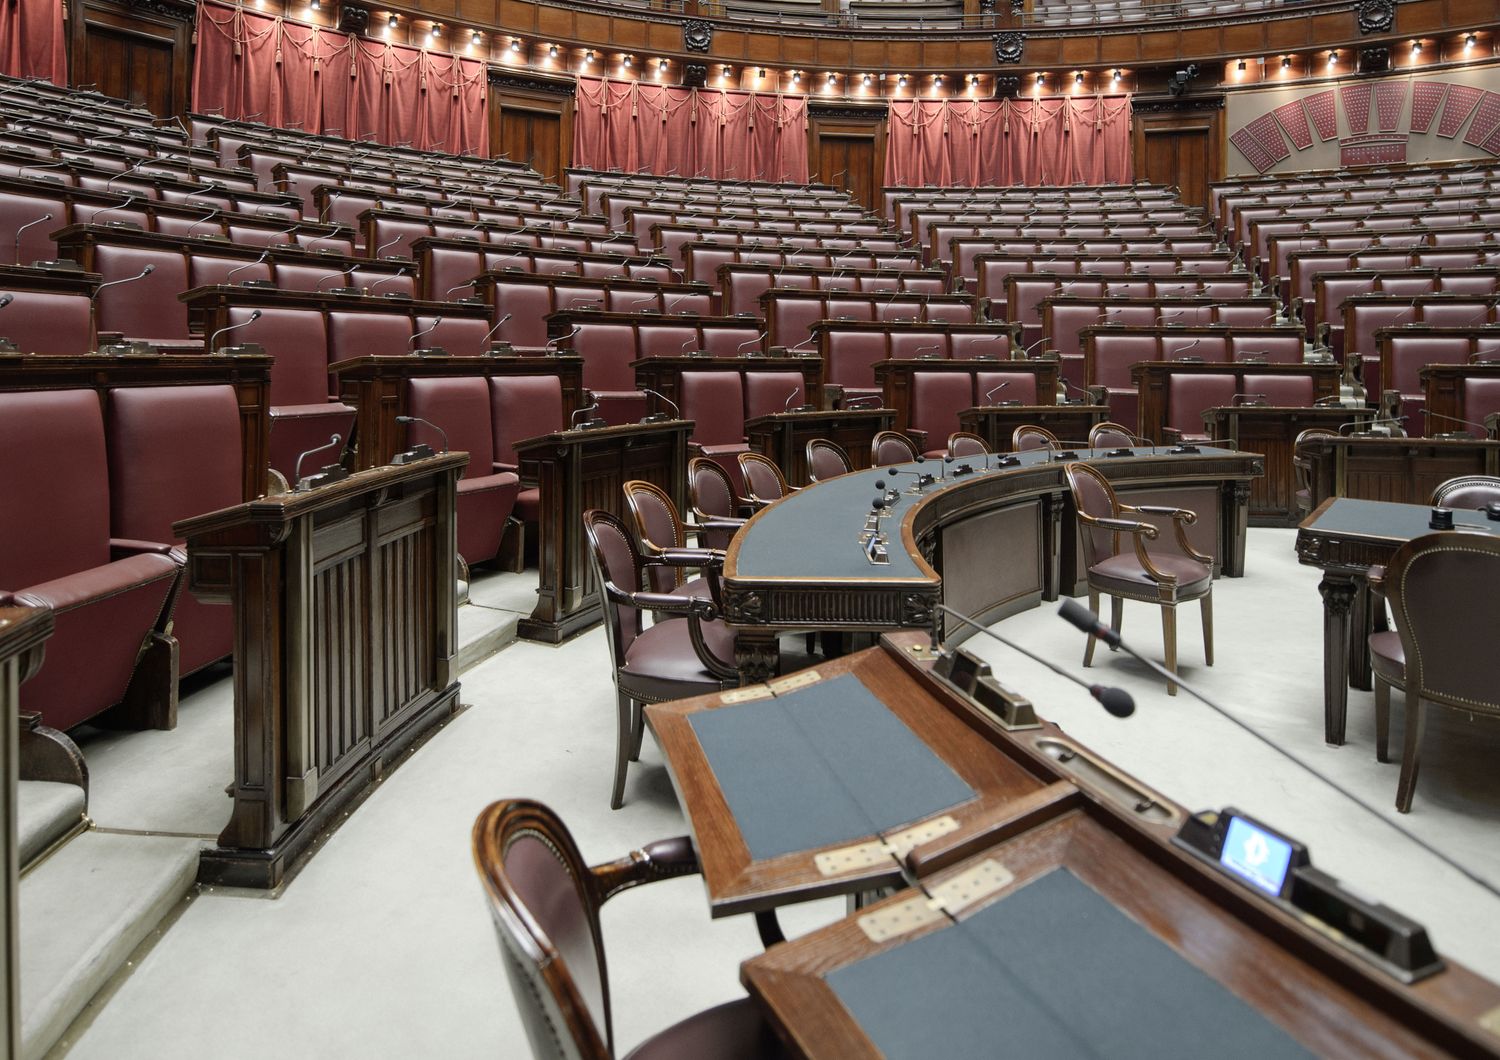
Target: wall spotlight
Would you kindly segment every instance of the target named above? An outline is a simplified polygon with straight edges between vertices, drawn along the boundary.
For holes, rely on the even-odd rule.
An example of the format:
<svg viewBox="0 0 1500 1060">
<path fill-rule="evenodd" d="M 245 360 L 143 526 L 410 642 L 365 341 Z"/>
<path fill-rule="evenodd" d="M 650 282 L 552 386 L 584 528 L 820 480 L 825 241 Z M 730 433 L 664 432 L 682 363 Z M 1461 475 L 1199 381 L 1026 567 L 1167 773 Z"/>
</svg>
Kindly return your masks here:
<svg viewBox="0 0 1500 1060">
<path fill-rule="evenodd" d="M 519 53 L 521 50 L 521 42 L 517 39 L 513 38 L 510 42 L 509 48 L 512 53 Z M 478 34 L 476 30 L 475 37 L 477 41 Z"/>
<path fill-rule="evenodd" d="M 934 77 L 934 85 L 941 85 L 943 82 L 943 75 L 937 73 Z"/>
<path fill-rule="evenodd" d="M 1422 44 L 1421 40 L 1414 40 L 1411 45 L 1411 51 L 1413 55 L 1421 54 L 1422 49 Z"/>
<path fill-rule="evenodd" d="M 1121 72 L 1118 68 L 1112 71 L 1112 84 L 1119 84 L 1121 77 Z"/>
<path fill-rule="evenodd" d="M 479 30 L 476 29 L 471 31 L 471 44 L 478 45 L 481 39 L 481 34 Z"/>
<path fill-rule="evenodd" d="M 321 0 L 309 0 L 308 6 L 311 11 L 318 11 L 321 7 Z"/>
<path fill-rule="evenodd" d="M 1084 74 L 1080 72 L 1075 73 L 1074 81 L 1075 85 L 1081 85 L 1084 81 Z"/>
<path fill-rule="evenodd" d="M 1332 50 L 1328 53 L 1327 60 L 1327 65 L 1330 67 L 1337 65 L 1337 56 L 1338 54 L 1336 50 Z"/>
<path fill-rule="evenodd" d="M 556 45 L 549 45 L 548 52 L 549 58 L 557 58 L 558 54 L 558 49 Z"/>
<path fill-rule="evenodd" d="M 731 67 L 727 66 L 722 67 L 720 76 L 721 80 L 727 80 L 731 77 L 732 71 Z"/>
<path fill-rule="evenodd" d="M 664 57 L 658 61 L 658 70 L 662 72 L 666 71 L 668 67 L 668 62 Z"/>
<path fill-rule="evenodd" d="M 826 78 L 827 84 L 831 86 L 836 83 L 836 76 L 834 72 L 829 72 Z"/>
<path fill-rule="evenodd" d="M 1292 60 L 1290 56 L 1283 56 L 1281 60 L 1281 66 L 1284 70 L 1290 68 L 1292 64 Z"/>
<path fill-rule="evenodd" d="M 757 75 L 757 79 L 764 79 L 766 76 L 766 72 L 765 68 L 758 68 Z"/>
<path fill-rule="evenodd" d="M 441 29 L 438 24 L 434 23 L 429 32 L 429 36 L 433 39 L 439 38 L 441 34 Z"/>
<path fill-rule="evenodd" d="M 632 58 L 629 54 L 622 57 L 622 66 L 629 69 L 632 65 Z"/>
<path fill-rule="evenodd" d="M 867 73 L 862 76 L 862 83 L 864 87 L 870 87 L 872 83 L 871 75 Z"/>
<path fill-rule="evenodd" d="M 971 87 L 978 85 L 980 79 L 978 74 L 971 74 L 969 77 L 969 83 Z"/>
<path fill-rule="evenodd" d="M 907 75 L 901 74 L 898 79 L 898 87 L 906 87 L 908 80 Z"/>
<path fill-rule="evenodd" d="M 1477 43 L 1477 38 L 1475 34 L 1471 33 L 1466 36 L 1463 50 L 1468 51 L 1473 49 Z"/>
<path fill-rule="evenodd" d="M 791 79 L 794 84 L 800 84 L 801 78 L 800 72 L 794 71 Z"/>
<path fill-rule="evenodd" d="M 1242 59 L 1237 62 L 1237 70 L 1240 72 L 1245 72 L 1247 65 L 1245 60 Z"/>
<path fill-rule="evenodd" d="M 1043 86 L 1045 82 L 1045 73 L 1037 73 L 1035 76 L 1035 84 L 1039 87 Z"/>
</svg>

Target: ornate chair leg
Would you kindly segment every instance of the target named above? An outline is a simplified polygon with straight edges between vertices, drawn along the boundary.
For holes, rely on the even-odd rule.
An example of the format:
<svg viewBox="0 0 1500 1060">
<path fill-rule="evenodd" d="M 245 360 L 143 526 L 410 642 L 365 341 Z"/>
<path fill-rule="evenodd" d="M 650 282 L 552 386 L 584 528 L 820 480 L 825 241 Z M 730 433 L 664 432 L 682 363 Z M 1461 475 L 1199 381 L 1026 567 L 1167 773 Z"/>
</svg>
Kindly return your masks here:
<svg viewBox="0 0 1500 1060">
<path fill-rule="evenodd" d="M 1375 712 L 1376 720 L 1376 758 L 1378 762 L 1388 762 L 1388 743 L 1391 685 L 1377 673 L 1374 679 Z"/>
<path fill-rule="evenodd" d="M 1214 662 L 1212 604 L 1211 591 L 1202 598 L 1200 603 L 1205 660 L 1207 666 L 1212 666 Z"/>
<path fill-rule="evenodd" d="M 1087 639 L 1083 662 L 1084 667 L 1091 666 L 1096 641 L 1096 637 L 1090 634 Z M 1099 611 L 1099 592 L 1091 587 L 1088 589 L 1089 609 L 1097 619 Z"/>
<path fill-rule="evenodd" d="M 623 804 L 623 792 L 632 737 L 632 727 L 633 707 L 631 698 L 623 692 L 617 692 L 617 743 L 615 768 L 611 798 L 611 809 L 619 809 Z"/>
<path fill-rule="evenodd" d="M 1177 674 L 1176 613 L 1174 604 L 1163 602 L 1161 606 L 1162 616 L 1164 659 L 1166 669 L 1173 674 Z M 1175 697 L 1177 693 L 1177 683 L 1168 681 L 1167 694 Z"/>
<path fill-rule="evenodd" d="M 630 762 L 638 762 L 642 746 L 644 730 L 644 704 L 635 701 L 632 705 L 632 717 L 631 748 L 629 758 Z"/>
<path fill-rule="evenodd" d="M 1124 597 L 1111 596 L 1111 617 L 1110 628 L 1117 634 L 1121 631 L 1123 618 L 1123 611 Z M 1116 647 L 1111 647 L 1110 651 L 1118 651 Z"/>
<path fill-rule="evenodd" d="M 1419 696 L 1409 687 L 1406 692 L 1405 727 L 1403 756 L 1396 800 L 1398 812 L 1407 813 L 1410 809 L 1418 772 L 1421 737 L 1425 720 L 1425 716 Z"/>
</svg>

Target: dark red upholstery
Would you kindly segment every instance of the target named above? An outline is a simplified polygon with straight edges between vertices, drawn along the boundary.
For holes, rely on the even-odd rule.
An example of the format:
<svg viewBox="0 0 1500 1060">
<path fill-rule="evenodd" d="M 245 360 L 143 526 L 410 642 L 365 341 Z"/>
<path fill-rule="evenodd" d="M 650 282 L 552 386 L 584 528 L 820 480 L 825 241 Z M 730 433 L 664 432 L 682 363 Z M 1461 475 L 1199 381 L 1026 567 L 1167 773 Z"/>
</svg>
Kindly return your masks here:
<svg viewBox="0 0 1500 1060">
<path fill-rule="evenodd" d="M 56 629 L 48 641 L 42 671 L 21 687 L 21 709 L 39 711 L 47 725 L 68 730 L 123 699 L 144 640 L 154 628 L 164 628 L 167 607 L 180 569 L 175 558 L 158 551 L 111 561 L 110 502 L 103 421 L 97 395 L 89 390 L 0 393 L 0 452 L 26 454 L 26 458 L 0 461 L 0 531 L 0 594 L 13 593 L 18 604 L 54 608 Z"/>
<path fill-rule="evenodd" d="M 887 356 L 885 335 L 877 332 L 840 331 L 836 329 L 829 333 L 826 342 L 826 382 L 849 389 L 877 392 L 873 365 Z"/>
<path fill-rule="evenodd" d="M 768 414 L 782 412 L 789 405 L 794 408 L 813 399 L 804 392 L 804 378 L 801 373 L 789 371 L 747 371 L 744 376 L 745 419 L 751 419 Z"/>
<path fill-rule="evenodd" d="M 188 259 L 189 277 L 189 288 L 226 284 L 238 285 L 253 280 L 267 280 L 271 278 L 271 265 L 267 262 L 256 263 L 253 259 L 244 259 L 198 254 L 191 254 Z"/>
<path fill-rule="evenodd" d="M 694 432 L 690 440 L 694 449 L 701 455 L 712 459 L 723 468 L 737 491 L 743 490 L 741 477 L 736 459 L 738 453 L 749 451 L 746 443 L 743 386 L 739 373 L 732 371 L 683 371 L 680 378 L 680 405 L 683 417 L 695 421 Z"/>
<path fill-rule="evenodd" d="M 327 315 L 328 339 L 327 355 L 329 364 L 363 356 L 404 356 L 411 352 L 413 330 L 409 316 L 405 313 L 332 310 Z M 417 340 L 419 345 L 425 344 L 428 337 Z"/>
<path fill-rule="evenodd" d="M 977 406 L 1012 401 L 1027 405 L 1037 404 L 1036 376 L 1031 372 L 981 371 L 975 374 L 974 400 Z M 1005 387 L 987 399 L 985 395 L 1004 382 Z"/>
<path fill-rule="evenodd" d="M 1201 374 L 1200 373 L 1171 373 L 1168 384 L 1168 408 L 1166 428 L 1177 432 L 1183 440 L 1207 439 L 1202 413 L 1205 409 L 1232 405 L 1239 390 L 1235 376 L 1227 373 Z"/>
<path fill-rule="evenodd" d="M 1481 423 L 1490 415 L 1500 411 L 1500 379 L 1484 378 L 1469 378 L 1462 381 L 1462 418 Z M 1446 424 L 1434 427 L 1438 430 L 1457 430 L 1460 425 Z M 1477 429 L 1469 428 L 1470 432 L 1476 435 L 1480 433 Z"/>
<path fill-rule="evenodd" d="M 410 415 L 431 421 L 447 433 L 447 449 L 471 454 L 458 486 L 456 519 L 459 555 L 471 566 L 494 558 L 498 552 L 505 526 L 513 511 L 519 489 L 519 479 L 513 472 L 493 472 L 493 442 L 489 388 L 483 377 L 460 378 L 416 378 L 409 381 L 407 406 Z M 442 436 L 422 424 L 409 424 L 409 441 L 425 442 L 440 451 L 444 448 Z"/>
<path fill-rule="evenodd" d="M 108 440 L 112 537 L 181 544 L 171 529 L 175 521 L 238 504 L 242 499 L 243 456 L 239 408 L 232 386 L 119 387 L 109 393 Z M 232 608 L 219 604 L 203 604 L 185 590 L 180 594 L 174 613 L 173 631 L 180 644 L 179 670 L 184 676 L 232 652 Z"/>
<path fill-rule="evenodd" d="M 911 376 L 910 422 L 908 430 L 927 454 L 941 456 L 946 452 L 946 441 L 949 435 L 959 430 L 959 413 L 973 406 L 973 378 L 968 374 L 952 372 L 917 372 Z"/>
<path fill-rule="evenodd" d="M 452 356 L 480 356 L 487 344 L 485 337 L 491 326 L 490 322 L 482 318 L 445 317 L 439 322 L 437 316 L 428 314 L 417 314 L 414 332 L 428 332 L 416 341 L 419 347 L 440 347 Z"/>
<path fill-rule="evenodd" d="M 557 376 L 497 376 L 490 380 L 494 462 L 510 470 L 518 469 L 519 458 L 513 447 L 515 441 L 560 431 L 566 428 L 561 383 Z M 536 524 L 539 510 L 539 489 L 535 487 L 520 488 L 513 514 L 524 522 Z"/>
<path fill-rule="evenodd" d="M 155 266 L 153 272 L 137 280 L 101 289 L 96 300 L 98 330 L 122 332 L 126 338 L 185 342 L 190 338 L 186 308 L 177 296 L 189 287 L 184 255 L 179 252 L 119 245 L 102 244 L 96 248 L 95 266 L 106 282 L 126 279 L 141 273 L 147 265 Z"/>
<path fill-rule="evenodd" d="M 1265 395 L 1267 405 L 1283 407 L 1311 407 L 1315 399 L 1315 387 L 1313 378 L 1309 375 L 1265 375 L 1245 374 L 1241 384 L 1241 393 Z"/>
<path fill-rule="evenodd" d="M 494 299 L 496 320 L 510 313 L 510 319 L 498 334 L 518 346 L 541 347 L 548 341 L 546 318 L 553 310 L 551 291 L 548 287 L 532 283 L 508 283 L 502 279 L 496 283 Z M 452 277 L 444 277 L 442 282 L 446 283 Z"/>
<path fill-rule="evenodd" d="M 597 398 L 600 406 L 598 414 L 612 424 L 636 422 L 644 415 L 647 407 L 646 396 L 635 386 L 635 373 L 631 365 L 636 358 L 635 338 L 629 325 L 587 323 L 579 326 L 581 330 L 572 338 L 572 346 L 583 359 L 583 383 Z"/>
<path fill-rule="evenodd" d="M 0 296 L 10 294 L 14 298 L 0 313 L 0 336 L 11 340 L 23 354 L 83 356 L 93 349 L 90 300 L 87 295 L 53 291 L 8 290 L 0 286 Z"/>
<path fill-rule="evenodd" d="M 14 264 L 27 265 L 36 260 L 54 259 L 58 256 L 56 246 L 50 237 L 51 233 L 66 225 L 68 213 L 60 190 L 55 198 L 42 195 L 3 191 L 0 195 L 0 256 Z M 20 246 L 16 247 L 17 233 L 24 227 L 24 231 L 20 232 Z M 40 220 L 51 213 L 51 220 Z"/>
</svg>

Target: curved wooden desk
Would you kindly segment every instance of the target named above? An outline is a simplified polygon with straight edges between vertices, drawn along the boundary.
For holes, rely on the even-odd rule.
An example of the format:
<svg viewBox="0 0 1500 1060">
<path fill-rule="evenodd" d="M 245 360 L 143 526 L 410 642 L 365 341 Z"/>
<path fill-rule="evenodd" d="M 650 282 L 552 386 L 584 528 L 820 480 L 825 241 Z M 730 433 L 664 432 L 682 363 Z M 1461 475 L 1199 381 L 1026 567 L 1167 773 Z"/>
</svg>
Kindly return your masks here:
<svg viewBox="0 0 1500 1060">
<path fill-rule="evenodd" d="M 856 472 L 805 488 L 757 513 L 732 541 L 724 567 L 722 597 L 726 621 L 737 628 L 736 659 L 744 681 L 762 681 L 774 676 L 777 634 L 786 631 L 882 631 L 911 628 L 942 632 L 935 604 L 942 602 L 987 623 L 1082 587 L 1080 549 L 1062 465 L 1045 450 L 1018 454 L 1016 466 L 986 469 L 984 458 L 949 463 L 946 477 L 913 495 L 917 464 Z M 1209 448 L 1191 454 L 1146 447 L 1118 456 L 1080 449 L 1080 456 L 1101 468 L 1127 503 L 1177 505 L 1199 512 L 1191 534 L 1196 548 L 1215 556 L 1216 573 L 1242 575 L 1251 480 L 1265 472 L 1261 455 Z M 888 537 L 888 563 L 869 561 L 858 539 L 878 490 L 877 479 L 902 492 L 881 527 Z M 938 462 L 927 462 L 922 470 L 939 473 Z M 965 631 L 955 630 L 949 640 L 962 639 Z"/>
</svg>

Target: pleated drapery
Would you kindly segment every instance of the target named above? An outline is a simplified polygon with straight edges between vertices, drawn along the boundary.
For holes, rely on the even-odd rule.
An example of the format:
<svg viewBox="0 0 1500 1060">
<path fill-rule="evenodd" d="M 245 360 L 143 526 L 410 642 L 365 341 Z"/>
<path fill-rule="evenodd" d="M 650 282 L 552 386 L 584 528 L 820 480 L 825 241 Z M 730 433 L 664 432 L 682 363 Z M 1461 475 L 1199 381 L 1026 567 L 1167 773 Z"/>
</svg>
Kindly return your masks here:
<svg viewBox="0 0 1500 1060">
<path fill-rule="evenodd" d="M 987 100 L 892 100 L 889 107 L 885 182 L 887 186 L 919 186 L 1045 185 L 1127 183 L 1132 179 L 1129 117 L 1131 105 L 1127 96 L 1080 96 Z"/>
<path fill-rule="evenodd" d="M 14 77 L 43 79 L 61 87 L 68 84 L 63 0 L 0 0 L 0 73 Z"/>
<path fill-rule="evenodd" d="M 485 62 L 367 39 L 212 2 L 199 3 L 192 101 L 195 111 L 263 122 L 269 125 L 431 150 L 483 155 L 488 153 L 487 75 Z"/>
<path fill-rule="evenodd" d="M 579 77 L 576 96 L 573 165 L 582 167 L 735 180 L 806 182 L 808 173 L 806 96 L 688 88 Z"/>
</svg>

